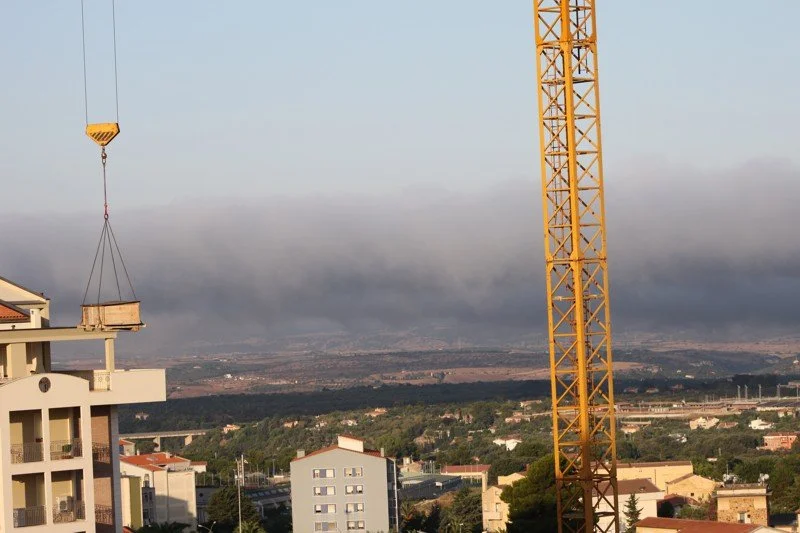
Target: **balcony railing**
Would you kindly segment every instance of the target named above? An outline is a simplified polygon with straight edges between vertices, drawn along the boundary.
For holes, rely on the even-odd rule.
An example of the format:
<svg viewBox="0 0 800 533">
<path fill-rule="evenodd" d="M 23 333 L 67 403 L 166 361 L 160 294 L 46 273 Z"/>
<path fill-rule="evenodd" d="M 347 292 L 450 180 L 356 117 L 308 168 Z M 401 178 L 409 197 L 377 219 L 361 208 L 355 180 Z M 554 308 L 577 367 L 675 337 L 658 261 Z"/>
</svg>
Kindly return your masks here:
<svg viewBox="0 0 800 533">
<path fill-rule="evenodd" d="M 46 521 L 45 506 L 33 506 L 35 507 L 19 508 L 13 508 L 13 523 L 14 527 L 23 527 L 43 525 Z"/>
<path fill-rule="evenodd" d="M 28 442 L 30 443 L 14 444 L 10 444 L 11 454 L 11 462 L 16 464 L 21 463 L 25 463 L 43 461 L 44 457 L 43 448 L 43 444 L 40 442 Z"/>
<path fill-rule="evenodd" d="M 114 515 L 113 508 L 109 506 L 95 504 L 95 521 L 97 524 L 108 525 L 114 525 Z"/>
<path fill-rule="evenodd" d="M 53 506 L 53 523 L 67 523 L 74 522 L 78 520 L 85 520 L 85 503 L 82 501 L 74 501 L 65 501 Z"/>
<path fill-rule="evenodd" d="M 80 438 L 74 438 L 76 439 L 66 440 L 51 441 L 50 446 L 50 460 L 60 460 L 69 459 L 77 457 L 82 457 L 82 443 Z"/>
<path fill-rule="evenodd" d="M 106 444 L 96 443 L 92 442 L 92 459 L 94 462 L 105 463 L 110 463 L 111 459 L 111 453 L 110 446 Z"/>
</svg>

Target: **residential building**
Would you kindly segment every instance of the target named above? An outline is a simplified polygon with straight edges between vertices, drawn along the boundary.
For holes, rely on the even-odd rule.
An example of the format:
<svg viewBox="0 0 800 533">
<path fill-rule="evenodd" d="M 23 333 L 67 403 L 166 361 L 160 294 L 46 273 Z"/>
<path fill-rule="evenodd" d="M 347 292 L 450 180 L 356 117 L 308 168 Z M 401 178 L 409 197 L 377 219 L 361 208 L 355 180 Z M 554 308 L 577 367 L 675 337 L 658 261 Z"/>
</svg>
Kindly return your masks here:
<svg viewBox="0 0 800 533">
<path fill-rule="evenodd" d="M 40 530 L 58 532 L 92 531 L 109 533 L 121 530 L 122 515 L 120 485 L 117 405 L 166 400 L 165 370 L 117 370 L 115 366 L 115 342 L 118 331 L 102 328 L 50 327 L 50 302 L 45 296 L 0 277 L 0 439 L 3 443 L 0 459 L 0 492 L 1 497 L 0 530 L 9 531 L 16 527 L 41 526 Z M 86 355 L 96 353 L 104 365 L 102 369 L 53 371 L 51 357 L 53 342 L 95 341 L 86 345 Z"/>
<path fill-rule="evenodd" d="M 501 497 L 505 486 L 497 485 L 492 485 L 482 492 L 482 511 L 483 531 L 491 533 L 505 531 L 509 518 L 509 504 L 503 501 Z"/>
<path fill-rule="evenodd" d="M 763 436 L 764 446 L 763 444 L 763 449 L 771 451 L 783 451 L 790 450 L 798 437 L 798 434 L 794 432 L 771 432 Z"/>
<path fill-rule="evenodd" d="M 302 450 L 298 450 L 297 457 L 291 461 L 291 482 L 293 529 L 298 532 L 337 531 L 397 531 L 399 504 L 397 490 L 397 470 L 394 460 L 385 457 L 382 451 L 371 450 L 365 447 L 363 440 L 355 437 L 340 435 L 335 445 L 307 454 Z"/>
<path fill-rule="evenodd" d="M 168 452 L 154 453 L 120 457 L 120 469 L 123 474 L 142 478 L 142 487 L 153 491 L 154 503 L 154 516 L 149 517 L 150 522 L 176 522 L 189 524 L 191 528 L 196 528 L 197 524 L 196 508 L 195 469 L 190 460 L 172 454 Z"/>
<path fill-rule="evenodd" d="M 646 518 L 636 523 L 636 529 L 637 533 L 777 533 L 779 530 L 773 528 L 752 524 L 736 524 L 699 520 L 690 520 L 667 518 Z"/>
<path fill-rule="evenodd" d="M 769 430 L 774 428 L 774 424 L 763 420 L 759 418 L 755 418 L 757 419 L 752 420 L 749 424 L 750 429 L 762 431 L 765 430 Z"/>
<path fill-rule="evenodd" d="M 135 530 L 155 522 L 155 498 L 154 489 L 147 484 L 141 477 L 137 476 L 121 475 L 121 484 L 122 520 L 123 526 L 129 527 Z"/>
<path fill-rule="evenodd" d="M 666 491 L 668 494 L 681 496 L 699 501 L 709 501 L 718 485 L 716 481 L 693 473 L 689 473 L 667 482 L 666 485 Z"/>
<path fill-rule="evenodd" d="M 222 428 L 223 434 L 227 434 L 231 432 L 237 431 L 241 429 L 241 426 L 234 424 L 227 424 Z"/>
<path fill-rule="evenodd" d="M 513 451 L 517 445 L 522 443 L 522 439 L 515 437 L 509 437 L 505 438 L 498 438 L 493 440 L 493 443 L 498 446 L 503 446 L 509 451 Z"/>
<path fill-rule="evenodd" d="M 125 439 L 119 439 L 119 451 L 120 455 L 124 456 L 129 455 L 135 455 L 136 451 L 135 442 Z"/>
<path fill-rule="evenodd" d="M 711 429 L 719 423 L 719 418 L 713 417 L 698 417 L 689 421 L 689 426 L 691 430 L 702 429 Z"/>
<path fill-rule="evenodd" d="M 655 485 L 648 479 L 630 479 L 628 480 L 618 480 L 617 484 L 618 500 L 618 508 L 623 509 L 628 499 L 634 494 L 637 500 L 637 506 L 640 510 L 640 518 L 657 517 L 658 501 L 664 498 L 664 492 Z M 614 508 L 605 499 L 601 499 L 596 491 L 593 496 L 595 508 L 598 513 L 613 512 Z M 608 516 L 600 516 L 597 530 L 605 531 L 612 522 L 612 518 Z M 612 494 L 607 485 L 600 484 L 600 494 Z M 621 516 L 620 523 L 620 532 L 626 531 L 626 524 Z"/>
<path fill-rule="evenodd" d="M 754 484 L 726 484 L 718 488 L 715 493 L 717 505 L 717 520 L 721 522 L 752 524 L 767 526 L 769 517 L 769 500 L 771 493 L 767 485 L 762 483 Z"/>
<path fill-rule="evenodd" d="M 210 520 L 207 513 L 207 508 L 211 498 L 221 487 L 217 486 L 195 486 L 196 498 L 196 508 L 197 520 L 199 524 L 203 524 L 209 522 Z"/>
<path fill-rule="evenodd" d="M 687 474 L 693 473 L 693 467 L 691 461 L 667 461 L 661 462 L 626 463 L 620 462 L 617 466 L 617 480 L 642 479 L 648 479 L 661 490 L 667 490 L 666 483 Z"/>
<path fill-rule="evenodd" d="M 505 531 L 507 523 L 509 519 L 509 505 L 501 499 L 503 490 L 517 481 L 525 477 L 525 472 L 515 473 L 505 476 L 498 476 L 498 481 L 497 485 L 490 486 L 482 492 L 482 512 L 483 530 L 487 532 L 498 532 Z"/>
</svg>

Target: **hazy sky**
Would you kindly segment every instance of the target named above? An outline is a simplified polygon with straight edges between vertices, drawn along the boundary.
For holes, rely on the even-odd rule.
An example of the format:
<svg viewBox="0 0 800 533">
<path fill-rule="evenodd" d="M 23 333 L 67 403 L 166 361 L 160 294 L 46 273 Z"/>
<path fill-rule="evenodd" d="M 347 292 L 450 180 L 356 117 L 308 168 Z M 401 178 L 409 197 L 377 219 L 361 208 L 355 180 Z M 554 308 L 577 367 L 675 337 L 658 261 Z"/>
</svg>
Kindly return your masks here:
<svg viewBox="0 0 800 533">
<path fill-rule="evenodd" d="M 506 179 L 538 179 L 532 8 L 530 0 L 367 0 L 268 1 L 238 2 L 117 0 L 121 137 L 110 147 L 111 198 L 114 209 L 167 204 L 176 199 L 361 191 L 382 192 L 420 186 L 476 190 Z M 606 169 L 610 180 L 638 157 L 654 157 L 702 168 L 734 167 L 754 157 L 772 156 L 797 161 L 793 129 L 800 116 L 794 103 L 800 74 L 797 68 L 799 2 L 792 0 L 734 1 L 656 0 L 606 0 L 598 2 L 600 62 Z M 0 178 L 5 194 L 14 195 L 16 211 L 41 213 L 41 209 L 82 212 L 99 206 L 98 165 L 95 147 L 82 133 L 84 119 L 79 0 L 10 0 L 0 6 L 0 60 L 3 65 L 0 142 Z M 113 121 L 109 0 L 86 0 L 90 120 Z"/>
<path fill-rule="evenodd" d="M 112 218 L 150 324 L 129 348 L 141 352 L 179 352 L 203 345 L 303 331 L 364 330 L 454 323 L 493 341 L 545 330 L 531 2 L 506 0 L 181 2 L 117 0 L 121 137 L 109 147 Z M 794 127 L 800 117 L 796 98 L 799 1 L 750 2 L 606 0 L 599 2 L 599 41 L 614 324 L 617 332 L 640 328 L 715 335 L 744 332 L 795 331 L 800 320 L 800 257 L 794 228 L 800 226 L 800 164 Z M 102 204 L 98 149 L 85 137 L 79 0 L 16 1 L 0 5 L 0 61 L 3 65 L 0 141 L 0 274 L 52 296 L 59 325 L 74 323 L 100 228 Z M 90 120 L 114 120 L 108 0 L 86 0 Z"/>
</svg>

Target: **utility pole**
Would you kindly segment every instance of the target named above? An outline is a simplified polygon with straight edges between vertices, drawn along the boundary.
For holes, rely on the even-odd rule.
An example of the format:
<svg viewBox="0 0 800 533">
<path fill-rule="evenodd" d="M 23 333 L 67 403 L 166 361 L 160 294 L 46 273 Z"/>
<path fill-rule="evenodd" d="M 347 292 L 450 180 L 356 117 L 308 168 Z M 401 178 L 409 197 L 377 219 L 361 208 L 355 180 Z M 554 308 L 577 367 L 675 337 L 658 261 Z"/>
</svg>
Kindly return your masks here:
<svg viewBox="0 0 800 533">
<path fill-rule="evenodd" d="M 737 385 L 737 400 L 738 402 L 741 398 L 741 386 L 739 385 Z"/>
<path fill-rule="evenodd" d="M 745 394 L 745 400 L 748 400 L 748 385 L 746 385 L 744 386 Z"/>
<path fill-rule="evenodd" d="M 238 461 L 237 459 L 237 472 L 238 476 L 237 485 L 238 516 L 238 522 L 239 526 L 238 531 L 242 531 L 242 516 L 241 497 L 241 493 L 242 485 L 244 477 L 244 458 L 243 453 Z"/>
</svg>

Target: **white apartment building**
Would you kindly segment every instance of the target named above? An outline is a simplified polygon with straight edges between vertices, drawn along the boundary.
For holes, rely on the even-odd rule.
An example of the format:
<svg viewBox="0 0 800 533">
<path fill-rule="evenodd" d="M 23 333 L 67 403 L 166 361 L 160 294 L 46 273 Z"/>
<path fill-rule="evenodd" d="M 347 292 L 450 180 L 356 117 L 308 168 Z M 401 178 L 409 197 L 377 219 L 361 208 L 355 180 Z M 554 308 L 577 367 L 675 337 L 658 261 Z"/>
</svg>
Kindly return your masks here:
<svg viewBox="0 0 800 533">
<path fill-rule="evenodd" d="M 138 495 L 131 493 L 129 500 L 123 501 L 123 507 L 131 510 L 131 520 L 137 509 L 141 509 L 143 523 L 179 522 L 189 525 L 192 532 L 197 528 L 197 504 L 195 482 L 195 467 L 190 460 L 165 452 L 120 457 L 120 472 L 127 476 L 133 476 L 142 480 L 143 500 L 147 499 L 144 494 L 151 494 L 155 501 L 150 501 L 150 506 L 138 505 Z"/>
<path fill-rule="evenodd" d="M 389 532 L 398 530 L 397 518 L 399 509 L 396 467 L 394 460 L 385 457 L 383 452 L 365 448 L 363 440 L 348 436 L 339 436 L 337 444 L 308 454 L 301 450 L 291 464 L 291 484 L 293 529 L 298 532 L 309 533 L 322 531 L 345 532 Z"/>
<path fill-rule="evenodd" d="M 0 531 L 12 532 L 24 527 L 26 532 L 73 533 L 84 532 L 115 533 L 121 530 L 120 486 L 117 405 L 166 400 L 165 370 L 116 370 L 114 349 L 117 332 L 103 329 L 87 330 L 76 327 L 50 327 L 50 301 L 43 295 L 0 277 Z M 87 344 L 87 356 L 96 351 L 100 369 L 53 371 L 51 360 L 60 343 L 69 341 L 97 341 L 97 348 Z"/>
<path fill-rule="evenodd" d="M 640 511 L 640 519 L 657 517 L 657 502 L 665 497 L 664 491 L 660 489 L 648 479 L 628 479 L 626 480 L 618 480 L 617 484 L 618 496 L 619 524 L 621 533 L 627 530 L 623 511 L 627 502 L 631 495 L 635 494 L 637 501 L 637 507 Z M 600 499 L 596 492 L 593 496 L 594 504 L 598 512 L 610 512 L 614 508 L 604 499 Z M 611 525 L 611 517 L 603 516 L 598 520 L 598 530 L 605 530 Z M 602 493 L 611 495 L 611 491 L 607 491 L 607 484 L 603 484 L 600 489 Z"/>
</svg>

